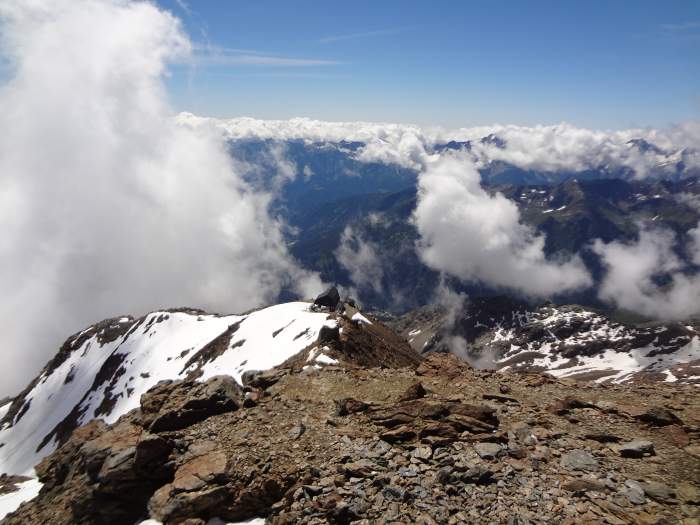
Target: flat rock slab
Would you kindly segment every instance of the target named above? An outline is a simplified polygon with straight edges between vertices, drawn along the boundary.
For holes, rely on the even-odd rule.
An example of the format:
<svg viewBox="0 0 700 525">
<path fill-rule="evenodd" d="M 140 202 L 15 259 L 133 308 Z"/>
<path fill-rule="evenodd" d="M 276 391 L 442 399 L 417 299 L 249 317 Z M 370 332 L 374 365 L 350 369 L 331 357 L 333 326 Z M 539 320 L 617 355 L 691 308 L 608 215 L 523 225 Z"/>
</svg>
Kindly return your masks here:
<svg viewBox="0 0 700 525">
<path fill-rule="evenodd" d="M 560 464 L 564 469 L 575 471 L 597 471 L 599 467 L 598 461 L 587 451 L 578 449 L 562 454 Z"/>
</svg>

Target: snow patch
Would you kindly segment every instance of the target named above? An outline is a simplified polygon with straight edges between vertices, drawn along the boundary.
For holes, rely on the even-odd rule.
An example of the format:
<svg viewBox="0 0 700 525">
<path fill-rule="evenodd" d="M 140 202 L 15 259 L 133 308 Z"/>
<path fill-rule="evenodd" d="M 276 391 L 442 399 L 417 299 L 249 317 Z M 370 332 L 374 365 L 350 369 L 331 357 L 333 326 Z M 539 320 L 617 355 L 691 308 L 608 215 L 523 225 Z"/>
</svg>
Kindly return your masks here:
<svg viewBox="0 0 700 525">
<path fill-rule="evenodd" d="M 352 316 L 351 320 L 356 322 L 363 323 L 371 325 L 372 323 L 364 316 L 359 312 L 357 312 Z"/>
<path fill-rule="evenodd" d="M 31 500 L 37 496 L 43 484 L 36 478 L 33 478 L 18 485 L 18 490 L 8 494 L 0 495 L 0 521 L 8 514 L 15 511 L 19 507 L 21 503 Z"/>
</svg>

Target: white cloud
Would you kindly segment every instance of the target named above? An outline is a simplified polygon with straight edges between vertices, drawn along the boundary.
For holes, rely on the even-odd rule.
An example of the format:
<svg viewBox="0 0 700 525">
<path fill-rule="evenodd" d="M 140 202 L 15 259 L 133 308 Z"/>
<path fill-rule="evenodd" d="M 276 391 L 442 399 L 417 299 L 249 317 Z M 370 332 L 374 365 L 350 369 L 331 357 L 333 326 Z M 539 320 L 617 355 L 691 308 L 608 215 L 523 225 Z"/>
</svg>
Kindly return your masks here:
<svg viewBox="0 0 700 525">
<path fill-rule="evenodd" d="M 579 257 L 564 259 L 547 259 L 544 253 L 544 237 L 521 222 L 517 206 L 499 193 L 490 196 L 481 186 L 479 174 L 469 159 L 463 156 L 444 156 L 429 160 L 425 171 L 419 175 L 418 201 L 413 220 L 421 237 L 418 246 L 419 255 L 429 267 L 467 281 L 479 281 L 493 286 L 515 290 L 530 296 L 543 297 L 573 290 L 590 285 L 592 281 Z"/>
<path fill-rule="evenodd" d="M 599 291 L 600 298 L 618 307 L 645 315 L 656 319 L 669 320 L 683 319 L 700 314 L 700 276 L 686 274 L 684 264 L 674 252 L 674 246 L 677 242 L 676 236 L 669 230 L 641 227 L 638 241 L 631 243 L 625 243 L 617 241 L 606 244 L 599 240 L 594 243 L 594 250 L 600 257 L 607 270 Z M 689 231 L 689 240 L 686 247 L 691 258 L 695 264 L 700 264 L 700 226 Z M 661 287 L 653 280 L 664 275 L 670 276 L 670 280 Z"/>
<path fill-rule="evenodd" d="M 369 162 L 382 162 L 391 163 L 414 169 L 420 169 L 429 145 L 437 140 L 437 136 L 430 131 L 415 126 L 396 124 L 357 122 L 327 122 L 304 118 L 295 118 L 288 120 L 262 120 L 245 117 L 229 119 L 218 119 L 201 117 L 188 113 L 180 113 L 179 120 L 198 127 L 209 127 L 219 130 L 228 139 L 268 139 L 285 140 L 300 139 L 312 142 L 326 142 L 357 141 L 367 143 L 357 153 L 358 160 Z"/>
<path fill-rule="evenodd" d="M 625 168 L 631 170 L 638 179 L 654 174 L 674 173 L 676 163 L 683 161 L 688 168 L 700 169 L 700 122 L 690 121 L 665 129 L 634 129 L 618 131 L 594 130 L 579 128 L 565 123 L 554 125 L 529 127 L 509 125 L 498 125 L 450 130 L 435 127 L 425 128 L 413 125 L 363 122 L 327 122 L 304 118 L 284 120 L 262 120 L 245 117 L 226 119 L 203 118 L 183 112 L 180 118 L 191 123 L 216 127 L 229 139 L 249 138 L 338 142 L 343 140 L 365 142 L 356 155 L 358 161 L 390 163 L 417 170 L 422 168 L 434 145 L 451 141 L 471 141 L 472 147 L 471 158 L 479 168 L 495 160 L 507 162 L 524 169 L 548 171 L 578 171 L 601 168 L 614 169 Z M 643 151 L 628 142 L 634 139 L 642 139 L 662 150 Z M 488 143 L 481 143 L 481 139 L 493 134 L 506 141 L 504 149 Z"/>
<path fill-rule="evenodd" d="M 384 274 L 381 257 L 378 252 L 378 247 L 373 243 L 366 240 L 350 226 L 346 226 L 341 236 L 340 243 L 335 252 L 336 258 L 340 265 L 349 272 L 351 281 L 357 289 L 355 293 L 361 293 L 363 289 L 371 289 L 380 294 L 383 290 L 382 281 Z"/>
<path fill-rule="evenodd" d="M 269 196 L 252 191 L 233 169 L 219 132 L 177 125 L 168 105 L 162 80 L 167 63 L 184 59 L 192 48 L 177 19 L 150 3 L 121 0 L 6 0 L 0 4 L 0 51 L 11 66 L 11 77 L 0 89 L 0 126 L 5 132 L 0 140 L 0 274 L 3 364 L 1 396 L 21 387 L 56 350 L 63 338 L 90 322 L 122 313 L 183 305 L 199 306 L 214 310 L 243 310 L 274 299 L 281 286 L 298 284 L 305 296 L 313 294 L 320 281 L 298 269 L 287 253 L 278 224 L 267 215 Z"/>
</svg>

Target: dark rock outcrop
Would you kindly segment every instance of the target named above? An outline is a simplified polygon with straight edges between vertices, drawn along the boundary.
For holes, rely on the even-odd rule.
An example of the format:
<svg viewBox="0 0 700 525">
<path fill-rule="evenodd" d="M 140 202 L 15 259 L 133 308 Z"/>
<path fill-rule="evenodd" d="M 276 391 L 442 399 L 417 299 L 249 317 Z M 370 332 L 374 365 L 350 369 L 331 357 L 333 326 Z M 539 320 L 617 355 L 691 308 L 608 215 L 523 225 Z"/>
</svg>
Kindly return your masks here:
<svg viewBox="0 0 700 525">
<path fill-rule="evenodd" d="M 242 403 L 242 390 L 231 376 L 216 376 L 203 383 L 192 381 L 165 381 L 158 384 L 141 397 L 142 412 L 141 425 L 155 432 L 177 430 L 189 426 L 210 416 L 238 409 Z"/>
<path fill-rule="evenodd" d="M 326 307 L 333 311 L 336 309 L 340 301 L 340 295 L 336 287 L 330 287 L 315 298 L 314 304 L 321 307 Z"/>
</svg>

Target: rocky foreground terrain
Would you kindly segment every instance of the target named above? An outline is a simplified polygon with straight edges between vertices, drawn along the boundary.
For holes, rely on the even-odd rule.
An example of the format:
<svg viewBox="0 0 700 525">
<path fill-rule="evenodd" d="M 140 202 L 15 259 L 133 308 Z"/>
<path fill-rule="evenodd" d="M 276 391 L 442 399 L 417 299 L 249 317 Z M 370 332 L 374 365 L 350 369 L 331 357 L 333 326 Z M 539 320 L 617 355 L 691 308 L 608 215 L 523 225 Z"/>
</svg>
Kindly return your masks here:
<svg viewBox="0 0 700 525">
<path fill-rule="evenodd" d="M 690 524 L 700 523 L 700 396 L 693 385 L 602 385 L 555 378 L 546 374 L 475 370 L 452 355 L 433 353 L 426 360 L 382 366 L 353 364 L 350 354 L 360 355 L 360 339 L 348 346 L 329 338 L 325 351 L 339 362 L 323 367 L 305 365 L 313 354 L 300 355 L 272 371 L 245 375 L 242 388 L 230 377 L 218 376 L 201 383 L 180 380 L 160 383 L 141 396 L 141 405 L 109 425 L 96 419 L 74 431 L 66 443 L 35 467 L 43 486 L 39 495 L 5 518 L 3 525 L 45 523 L 58 524 L 137 523 L 148 518 L 167 524 L 203 524 L 214 518 L 233 522 L 259 517 L 272 524 L 311 523 L 435 523 Z"/>
</svg>

